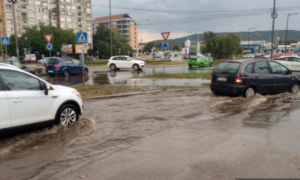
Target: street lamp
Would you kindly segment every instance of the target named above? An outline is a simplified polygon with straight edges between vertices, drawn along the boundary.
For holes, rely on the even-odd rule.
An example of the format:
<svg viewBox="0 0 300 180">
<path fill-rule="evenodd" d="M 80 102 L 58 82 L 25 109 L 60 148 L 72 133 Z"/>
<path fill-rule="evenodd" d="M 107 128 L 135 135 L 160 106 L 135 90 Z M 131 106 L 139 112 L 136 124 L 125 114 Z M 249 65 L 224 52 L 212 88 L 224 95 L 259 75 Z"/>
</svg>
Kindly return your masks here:
<svg viewBox="0 0 300 180">
<path fill-rule="evenodd" d="M 15 10 L 15 3 L 17 3 L 17 0 L 7 0 L 7 2 L 11 2 L 12 4 L 13 20 L 14 18 L 13 22 L 14 20 L 14 31 L 15 35 L 16 49 L 17 57 L 18 61 L 20 61 L 19 50 L 18 41 L 18 37 L 16 25 Z"/>
<path fill-rule="evenodd" d="M 299 13 L 294 13 L 292 14 L 288 14 L 287 16 L 287 20 L 286 31 L 286 35 L 285 48 L 285 54 L 287 51 L 286 45 L 287 43 L 287 38 L 288 32 L 287 34 L 288 28 L 288 26 L 289 16 L 296 15 Z"/>
<path fill-rule="evenodd" d="M 113 51 L 112 45 L 113 47 L 112 38 L 112 26 L 111 11 L 111 0 L 109 0 L 109 6 L 110 20 L 110 39 L 111 53 L 111 57 L 113 53 L 112 51 Z"/>
<path fill-rule="evenodd" d="M 251 29 L 255 29 L 255 27 L 251 28 L 249 28 L 248 37 L 248 54 L 249 52 L 250 46 L 249 42 L 250 34 Z"/>
</svg>

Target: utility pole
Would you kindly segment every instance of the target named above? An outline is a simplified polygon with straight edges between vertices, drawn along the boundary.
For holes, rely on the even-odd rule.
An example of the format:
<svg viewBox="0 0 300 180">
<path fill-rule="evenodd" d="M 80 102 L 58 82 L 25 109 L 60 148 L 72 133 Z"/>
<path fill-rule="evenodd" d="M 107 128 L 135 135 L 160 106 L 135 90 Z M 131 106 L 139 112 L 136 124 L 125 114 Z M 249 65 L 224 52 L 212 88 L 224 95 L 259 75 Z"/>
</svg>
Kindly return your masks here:
<svg viewBox="0 0 300 180">
<path fill-rule="evenodd" d="M 251 29 L 256 29 L 254 28 L 249 28 L 248 35 L 248 53 L 249 55 L 250 46 L 249 42 L 250 34 Z"/>
<path fill-rule="evenodd" d="M 31 53 L 31 44 L 30 39 L 31 35 L 28 31 L 27 29 L 27 31 L 29 40 L 29 51 L 28 49 L 29 53 L 30 55 Z"/>
<path fill-rule="evenodd" d="M 278 14 L 276 12 L 276 0 L 274 0 L 273 11 L 271 17 L 273 18 L 272 29 L 271 45 L 271 59 L 273 59 L 274 48 L 273 43 L 274 45 L 274 32 L 275 22 L 275 18 L 279 17 L 278 16 Z"/>
<path fill-rule="evenodd" d="M 20 63 L 19 49 L 18 42 L 18 37 L 16 24 L 15 11 L 15 3 L 18 1 L 16 0 L 7 0 L 8 2 L 12 2 L 12 10 L 13 14 L 14 28 L 15 38 L 16 48 L 17 58 Z"/>
<path fill-rule="evenodd" d="M 285 53 L 287 52 L 287 48 L 286 45 L 287 47 L 287 42 L 288 30 L 288 26 L 289 16 L 293 15 L 297 15 L 299 13 L 295 13 L 293 14 L 288 14 L 287 17 L 287 21 L 286 30 L 286 34 L 285 47 Z"/>
<path fill-rule="evenodd" d="M 111 0 L 109 0 L 109 6 L 110 20 L 110 39 L 111 53 L 111 57 L 113 54 L 113 48 L 112 45 L 113 47 L 112 38 L 112 26 L 111 11 Z"/>
</svg>

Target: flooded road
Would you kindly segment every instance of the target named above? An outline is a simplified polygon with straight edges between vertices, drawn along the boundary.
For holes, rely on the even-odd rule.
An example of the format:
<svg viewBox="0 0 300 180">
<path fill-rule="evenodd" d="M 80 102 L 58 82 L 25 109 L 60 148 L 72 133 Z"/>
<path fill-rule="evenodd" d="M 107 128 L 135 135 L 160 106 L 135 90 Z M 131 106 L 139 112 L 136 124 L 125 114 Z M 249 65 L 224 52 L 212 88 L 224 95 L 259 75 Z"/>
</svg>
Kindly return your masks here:
<svg viewBox="0 0 300 180">
<path fill-rule="evenodd" d="M 212 72 L 213 68 L 209 67 L 203 68 L 189 68 L 186 66 L 179 66 L 175 67 L 166 67 L 164 71 L 164 67 L 150 68 L 146 68 L 142 71 L 123 70 L 119 71 L 112 71 L 105 69 L 97 69 L 91 68 L 90 70 L 89 77 L 85 77 L 84 82 L 89 85 L 116 85 L 139 86 L 187 86 L 185 85 L 194 86 L 201 86 L 202 84 L 206 84 L 210 82 L 210 80 L 196 79 L 180 79 L 182 80 L 174 79 L 134 79 L 146 75 L 150 75 L 156 73 L 189 73 L 187 72 L 196 73 L 208 73 Z M 82 76 L 78 75 L 73 75 L 69 77 L 57 76 L 53 77 L 47 76 L 40 77 L 52 84 L 57 85 L 62 85 L 69 86 L 78 85 L 82 84 Z"/>
<path fill-rule="evenodd" d="M 299 129 L 300 103 L 300 94 L 293 94 L 288 93 L 262 96 L 258 95 L 251 99 L 245 99 L 241 97 L 233 97 L 213 95 L 207 88 L 200 90 L 194 90 L 154 93 L 120 98 L 96 100 L 92 99 L 84 100 L 84 117 L 75 125 L 61 132 L 55 127 L 0 140 L 0 179 L 126 179 L 130 180 L 151 179 L 217 179 L 254 178 L 291 178 L 300 177 L 300 146 L 299 141 L 300 133 Z"/>
</svg>

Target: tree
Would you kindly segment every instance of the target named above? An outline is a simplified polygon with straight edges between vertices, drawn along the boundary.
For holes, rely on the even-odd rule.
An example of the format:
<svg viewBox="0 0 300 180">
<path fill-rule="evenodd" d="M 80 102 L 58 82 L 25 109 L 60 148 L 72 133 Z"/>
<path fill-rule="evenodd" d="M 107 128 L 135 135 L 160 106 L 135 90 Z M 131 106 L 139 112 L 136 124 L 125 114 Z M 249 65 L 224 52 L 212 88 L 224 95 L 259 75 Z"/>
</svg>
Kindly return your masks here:
<svg viewBox="0 0 300 180">
<path fill-rule="evenodd" d="M 178 46 L 177 44 L 173 46 L 173 51 L 180 51 L 180 49 L 179 44 Z"/>
<path fill-rule="evenodd" d="M 24 54 L 24 52 L 23 48 L 29 49 L 29 39 L 30 41 L 30 47 L 31 53 L 38 52 L 38 54 L 45 54 L 46 56 L 50 53 L 49 52 L 46 47 L 47 42 L 48 43 L 44 37 L 45 34 L 53 34 L 53 39 L 52 37 L 51 43 L 53 46 L 52 52 L 60 52 L 60 45 L 63 44 L 76 44 L 76 35 L 73 31 L 72 29 L 64 30 L 60 29 L 56 29 L 55 27 L 48 25 L 46 26 L 42 23 L 39 24 L 32 27 L 30 27 L 23 33 L 21 37 L 18 38 L 19 42 L 19 46 L 20 54 Z M 8 54 L 15 57 L 16 53 L 15 36 L 11 34 L 10 39 L 10 45 L 6 48 L 8 48 Z"/>
<path fill-rule="evenodd" d="M 94 48 L 93 46 L 94 51 L 98 51 L 100 57 L 108 57 L 111 55 L 110 38 L 110 31 L 104 24 L 100 23 L 100 24 L 97 28 L 95 33 L 93 36 L 93 42 Z M 127 55 L 129 51 L 131 55 L 132 53 L 132 49 L 130 45 L 128 43 L 127 37 L 125 36 L 121 36 L 119 32 L 117 30 L 113 29 L 112 34 L 113 50 L 112 54 L 115 55 L 119 54 L 119 48 L 121 48 L 121 54 L 126 55 Z"/>
<path fill-rule="evenodd" d="M 240 46 L 240 36 L 235 35 L 234 33 L 230 33 L 224 34 L 225 35 L 219 37 L 214 33 L 210 31 L 204 33 L 205 48 L 203 50 L 204 53 L 211 53 L 213 57 L 220 55 L 225 57 L 226 58 L 231 57 L 229 56 L 235 55 L 235 56 L 242 53 L 242 50 Z"/>
<path fill-rule="evenodd" d="M 145 46 L 143 51 L 146 52 L 146 51 L 151 52 L 153 47 L 155 48 L 155 41 L 151 41 L 153 42 L 148 42 Z"/>
</svg>

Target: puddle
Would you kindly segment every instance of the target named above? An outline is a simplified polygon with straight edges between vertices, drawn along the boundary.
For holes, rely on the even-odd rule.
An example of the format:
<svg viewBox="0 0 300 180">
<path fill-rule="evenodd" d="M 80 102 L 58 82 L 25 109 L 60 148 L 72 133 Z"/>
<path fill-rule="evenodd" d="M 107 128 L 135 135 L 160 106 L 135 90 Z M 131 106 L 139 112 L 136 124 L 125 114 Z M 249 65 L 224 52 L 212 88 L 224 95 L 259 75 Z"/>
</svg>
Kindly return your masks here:
<svg viewBox="0 0 300 180">
<path fill-rule="evenodd" d="M 212 72 L 213 68 L 189 68 L 185 66 L 179 67 L 166 67 L 164 71 L 164 67 L 152 68 L 146 68 L 142 71 L 123 70 L 119 71 L 110 71 L 106 69 L 99 70 L 90 68 L 90 72 L 89 77 L 85 77 L 84 82 L 88 85 L 116 85 L 137 86 L 201 86 L 210 82 L 210 80 L 194 79 L 133 79 L 131 78 L 140 77 L 146 75 L 150 75 L 156 73 L 186 73 L 190 72 L 197 73 L 207 73 Z M 51 77 L 45 76 L 41 78 L 52 84 L 57 85 L 71 86 L 78 85 L 82 84 L 82 75 L 72 75 L 74 76 L 67 77 L 59 76 Z"/>
</svg>

